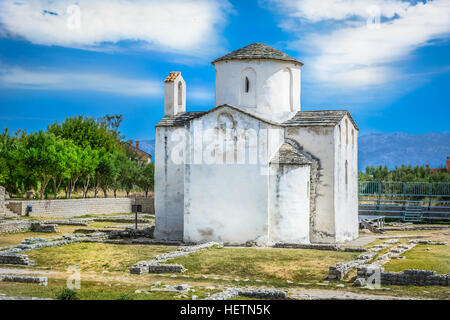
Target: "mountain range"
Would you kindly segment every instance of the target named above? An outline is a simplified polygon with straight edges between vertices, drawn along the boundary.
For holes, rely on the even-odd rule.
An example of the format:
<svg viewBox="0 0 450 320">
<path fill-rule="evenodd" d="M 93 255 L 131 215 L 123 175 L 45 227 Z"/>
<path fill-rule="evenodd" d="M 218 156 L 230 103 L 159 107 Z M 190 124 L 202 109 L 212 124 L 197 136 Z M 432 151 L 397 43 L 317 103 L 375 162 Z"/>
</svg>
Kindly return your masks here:
<svg viewBox="0 0 450 320">
<path fill-rule="evenodd" d="M 386 165 L 392 169 L 396 166 L 401 166 L 402 164 L 415 166 L 429 164 L 432 168 L 436 168 L 445 166 L 447 156 L 450 156 L 450 133 L 440 133 L 410 134 L 399 132 L 394 133 L 379 133 L 361 134 L 359 137 L 359 169 L 363 171 L 366 166 L 375 165 L 373 166 Z M 149 139 L 140 141 L 140 145 L 141 149 L 154 156 L 154 139 Z"/>
</svg>

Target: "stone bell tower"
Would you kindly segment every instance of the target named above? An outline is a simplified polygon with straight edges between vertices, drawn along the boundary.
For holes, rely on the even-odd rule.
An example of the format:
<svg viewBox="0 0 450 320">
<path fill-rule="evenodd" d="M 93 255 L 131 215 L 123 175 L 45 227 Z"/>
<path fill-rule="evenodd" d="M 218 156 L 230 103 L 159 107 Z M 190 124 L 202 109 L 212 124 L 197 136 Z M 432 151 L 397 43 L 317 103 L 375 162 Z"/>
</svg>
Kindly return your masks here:
<svg viewBox="0 0 450 320">
<path fill-rule="evenodd" d="M 164 80 L 165 88 L 165 116 L 173 116 L 179 113 L 186 112 L 186 84 L 180 72 L 170 72 L 169 76 Z"/>
</svg>

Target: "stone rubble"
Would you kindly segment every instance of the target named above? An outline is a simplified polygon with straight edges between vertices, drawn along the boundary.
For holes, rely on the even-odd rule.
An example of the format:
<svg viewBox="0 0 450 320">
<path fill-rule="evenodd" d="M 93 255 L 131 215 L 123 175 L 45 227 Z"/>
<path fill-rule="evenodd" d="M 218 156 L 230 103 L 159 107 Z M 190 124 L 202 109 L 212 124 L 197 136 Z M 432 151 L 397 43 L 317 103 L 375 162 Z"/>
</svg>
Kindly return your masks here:
<svg viewBox="0 0 450 320">
<path fill-rule="evenodd" d="M 417 244 L 421 244 L 438 245 L 447 245 L 447 243 L 445 242 L 439 242 L 430 240 L 414 239 L 412 240 L 410 240 L 409 243 Z"/>
<path fill-rule="evenodd" d="M 159 273 L 184 273 L 186 269 L 182 265 L 176 264 L 162 264 L 162 262 L 179 257 L 188 255 L 195 252 L 207 249 L 215 245 L 221 246 L 221 244 L 214 242 L 209 242 L 197 245 L 181 247 L 176 250 L 176 251 L 159 255 L 156 256 L 153 260 L 145 261 L 141 261 L 137 263 L 129 269 L 131 274 Z"/>
<path fill-rule="evenodd" d="M 228 288 L 223 291 L 218 293 L 216 293 L 204 299 L 205 300 L 228 300 L 234 298 L 238 296 L 242 296 L 252 298 L 271 300 L 288 300 L 287 292 L 286 290 L 266 289 L 237 288 Z"/>
<path fill-rule="evenodd" d="M 389 239 L 385 241 L 385 243 L 390 244 L 395 244 L 399 242 L 399 240 L 397 239 Z"/>
<path fill-rule="evenodd" d="M 124 230 L 114 230 L 110 232 L 109 233 L 108 238 L 110 239 L 133 238 L 153 238 L 154 230 L 154 226 L 151 227 L 143 229 L 140 229 L 128 228 Z"/>
<path fill-rule="evenodd" d="M 77 234 L 69 235 L 65 235 L 51 239 L 37 238 L 30 238 L 26 239 L 20 244 L 14 246 L 10 246 L 8 250 L 0 251 L 0 264 L 12 264 L 21 265 L 34 266 L 35 262 L 28 259 L 28 256 L 20 253 L 43 248 L 61 246 L 73 243 L 84 242 L 93 242 L 102 241 L 107 235 L 103 233 L 95 233 L 88 235 Z"/>
<path fill-rule="evenodd" d="M 37 277 L 27 276 L 7 275 L 0 275 L 0 281 L 9 282 L 30 283 L 35 283 L 40 285 L 47 286 L 48 284 L 48 278 L 46 277 Z"/>
<path fill-rule="evenodd" d="M 29 259 L 27 255 L 14 253 L 15 252 L 11 252 L 3 253 L 4 252 L 0 253 L 0 264 L 15 265 L 35 266 L 36 264 L 35 262 Z"/>
<path fill-rule="evenodd" d="M 57 224 L 49 224 L 37 222 L 33 222 L 32 224 L 31 222 L 30 230 L 34 232 L 49 233 L 55 233 L 59 232 L 59 229 Z"/>
<path fill-rule="evenodd" d="M 366 248 L 358 247 L 341 247 L 340 245 L 334 244 L 301 244 L 281 243 L 277 243 L 272 247 L 277 248 L 302 249 L 310 249 L 321 250 L 334 251 L 355 252 L 364 252 L 368 250 Z"/>
<path fill-rule="evenodd" d="M 403 272 L 387 272 L 381 267 L 371 265 L 369 266 L 365 266 L 358 268 L 357 275 L 354 285 L 358 285 L 361 286 L 366 284 L 368 278 L 374 275 L 374 273 L 378 272 L 380 276 L 380 284 L 389 285 L 404 285 L 427 286 L 449 286 L 450 274 L 438 274 L 434 271 L 424 270 L 406 270 Z"/>
</svg>

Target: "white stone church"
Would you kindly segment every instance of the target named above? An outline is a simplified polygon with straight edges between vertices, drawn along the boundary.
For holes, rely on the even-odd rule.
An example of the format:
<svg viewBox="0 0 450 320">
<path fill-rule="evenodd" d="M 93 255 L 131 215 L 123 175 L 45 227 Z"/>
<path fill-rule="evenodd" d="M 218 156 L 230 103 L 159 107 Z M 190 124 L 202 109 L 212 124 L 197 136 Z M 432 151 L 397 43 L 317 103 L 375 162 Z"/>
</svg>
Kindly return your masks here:
<svg viewBox="0 0 450 320">
<path fill-rule="evenodd" d="M 165 117 L 156 125 L 155 182 L 156 238 L 189 242 L 218 241 L 230 245 L 256 244 L 261 245 L 273 245 L 279 243 L 307 244 L 312 243 L 339 243 L 358 237 L 357 159 L 358 147 L 358 128 L 348 111 L 301 111 L 300 99 L 302 63 L 280 51 L 264 44 L 256 43 L 230 53 L 212 62 L 215 67 L 215 108 L 205 112 L 186 112 L 186 84 L 180 72 L 171 72 L 165 81 Z"/>
</svg>

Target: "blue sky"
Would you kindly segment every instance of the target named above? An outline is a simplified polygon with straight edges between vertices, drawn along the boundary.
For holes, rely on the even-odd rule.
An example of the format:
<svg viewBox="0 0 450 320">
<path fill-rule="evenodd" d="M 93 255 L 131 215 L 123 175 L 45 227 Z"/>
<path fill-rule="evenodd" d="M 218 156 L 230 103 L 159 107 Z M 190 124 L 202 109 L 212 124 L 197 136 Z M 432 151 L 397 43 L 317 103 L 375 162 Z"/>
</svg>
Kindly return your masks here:
<svg viewBox="0 0 450 320">
<path fill-rule="evenodd" d="M 214 106 L 214 67 L 209 63 L 216 58 L 254 42 L 263 42 L 283 51 L 305 63 L 302 74 L 302 110 L 345 109 L 351 111 L 363 134 L 371 132 L 398 132 L 417 133 L 449 131 L 450 102 L 450 1 L 352 0 L 229 0 L 166 1 L 140 0 L 58 0 L 0 0 L 0 128 L 38 130 L 57 120 L 80 114 L 97 117 L 107 114 L 124 114 L 122 133 L 129 139 L 148 139 L 154 137 L 154 126 L 163 115 L 163 80 L 170 71 L 181 71 L 188 85 L 187 100 L 188 110 L 206 110 Z"/>
</svg>

